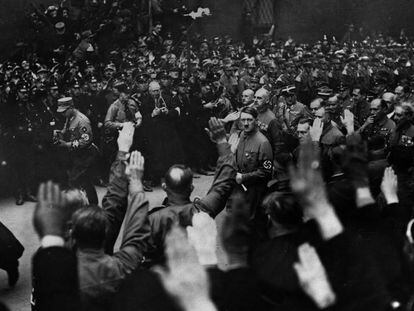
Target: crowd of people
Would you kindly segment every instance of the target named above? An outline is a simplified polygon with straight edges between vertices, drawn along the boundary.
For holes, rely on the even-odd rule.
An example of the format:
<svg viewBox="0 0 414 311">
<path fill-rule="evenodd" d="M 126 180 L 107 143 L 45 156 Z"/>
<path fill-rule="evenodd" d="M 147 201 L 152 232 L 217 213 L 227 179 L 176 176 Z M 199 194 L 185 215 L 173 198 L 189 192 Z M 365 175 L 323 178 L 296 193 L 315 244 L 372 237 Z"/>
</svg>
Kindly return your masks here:
<svg viewBox="0 0 414 311">
<path fill-rule="evenodd" d="M 139 7 L 129 1 L 92 1 L 88 7 L 50 7 L 44 12 L 37 10 L 29 16 L 32 22 L 30 40 L 8 61 L 0 65 L 0 133 L 1 171 L 13 188 L 18 206 L 27 201 L 37 202 L 33 223 L 40 238 L 40 248 L 33 257 L 32 310 L 45 310 L 413 310 L 413 255 L 414 81 L 413 44 L 403 30 L 398 39 L 378 33 L 365 34 L 351 26 L 341 41 L 325 36 L 316 43 L 299 43 L 292 39 L 274 41 L 271 36 L 258 36 L 247 42 L 235 42 L 229 36 L 208 38 L 189 31 L 188 25 L 169 32 L 156 20 L 146 36 L 136 18 Z M 18 259 L 24 250 L 6 229 L 1 228 L 14 244 L 9 252 L 0 250 L 0 264 L 8 273 L 11 287 L 18 281 Z M 191 200 L 194 179 L 201 175 L 214 175 L 213 183 L 204 197 Z M 150 206 L 144 194 L 160 184 L 167 195 L 161 206 Z M 217 269 L 216 245 L 219 239 L 226 255 L 226 270 Z M 107 192 L 99 206 L 95 185 L 107 186 Z M 222 212 L 226 216 L 219 233 L 214 218 Z M 122 241 L 118 251 L 113 250 L 123 222 Z"/>
</svg>

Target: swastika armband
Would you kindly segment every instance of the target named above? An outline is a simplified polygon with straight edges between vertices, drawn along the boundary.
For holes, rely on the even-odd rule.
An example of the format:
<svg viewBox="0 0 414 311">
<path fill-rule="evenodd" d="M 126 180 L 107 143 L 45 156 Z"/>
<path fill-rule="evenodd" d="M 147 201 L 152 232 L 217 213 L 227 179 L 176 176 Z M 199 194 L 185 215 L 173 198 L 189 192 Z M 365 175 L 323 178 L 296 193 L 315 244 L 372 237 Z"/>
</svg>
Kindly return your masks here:
<svg viewBox="0 0 414 311">
<path fill-rule="evenodd" d="M 272 162 L 269 160 L 267 160 L 263 162 L 263 168 L 267 170 L 271 170 L 272 168 Z"/>
</svg>

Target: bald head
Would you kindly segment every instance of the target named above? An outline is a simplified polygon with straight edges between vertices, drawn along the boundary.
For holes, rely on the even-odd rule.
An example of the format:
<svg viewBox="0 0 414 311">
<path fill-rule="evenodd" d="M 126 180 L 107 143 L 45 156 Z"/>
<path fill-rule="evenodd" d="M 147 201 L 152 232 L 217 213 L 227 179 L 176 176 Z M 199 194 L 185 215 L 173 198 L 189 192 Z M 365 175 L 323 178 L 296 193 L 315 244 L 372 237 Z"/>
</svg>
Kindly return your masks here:
<svg viewBox="0 0 414 311">
<path fill-rule="evenodd" d="M 254 91 L 250 89 L 247 89 L 242 92 L 242 104 L 243 106 L 247 106 L 253 103 L 254 99 Z"/>
<path fill-rule="evenodd" d="M 165 186 L 167 193 L 170 192 L 182 195 L 189 196 L 193 189 L 193 174 L 190 168 L 184 165 L 178 165 L 178 164 L 170 167 L 165 176 Z"/>
</svg>

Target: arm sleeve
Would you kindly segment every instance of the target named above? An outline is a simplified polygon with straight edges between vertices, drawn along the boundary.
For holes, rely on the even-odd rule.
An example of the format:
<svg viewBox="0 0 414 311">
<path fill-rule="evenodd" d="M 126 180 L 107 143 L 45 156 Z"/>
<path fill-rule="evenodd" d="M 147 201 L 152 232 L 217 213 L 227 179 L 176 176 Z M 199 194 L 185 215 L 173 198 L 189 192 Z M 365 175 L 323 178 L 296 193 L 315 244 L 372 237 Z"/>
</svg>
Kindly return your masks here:
<svg viewBox="0 0 414 311">
<path fill-rule="evenodd" d="M 89 122 L 83 122 L 80 129 L 80 136 L 78 142 L 78 149 L 82 149 L 87 148 L 92 144 L 93 140 L 93 135 L 91 126 Z M 73 146 L 75 148 L 76 148 L 74 144 Z"/>
<path fill-rule="evenodd" d="M 247 184 L 246 185 L 262 181 L 266 181 L 267 179 L 271 178 L 273 164 L 273 155 L 271 147 L 269 142 L 265 141 L 260 147 L 259 151 L 258 160 L 259 164 L 257 170 L 252 172 L 243 174 L 242 177 L 243 183 Z"/>
<path fill-rule="evenodd" d="M 229 143 L 218 144 L 219 158 L 217 164 L 217 169 L 213 183 L 207 195 L 196 203 L 197 207 L 207 213 L 212 217 L 214 217 L 218 215 L 224 207 L 235 183 L 236 167 L 235 156 L 232 154 Z"/>
<path fill-rule="evenodd" d="M 107 192 L 102 201 L 102 207 L 106 215 L 107 221 L 108 219 L 109 228 L 106 240 L 105 251 L 111 255 L 113 252 L 113 248 L 120 230 L 126 212 L 128 189 L 128 182 L 125 175 L 125 169 L 126 153 L 119 151 L 115 160 L 111 167 Z"/>
<path fill-rule="evenodd" d="M 132 272 L 139 264 L 142 260 L 146 247 L 147 242 L 150 235 L 150 228 L 148 216 L 148 208 L 149 204 L 145 197 L 145 193 L 141 190 L 140 192 L 129 194 L 128 201 L 128 206 L 125 218 L 125 226 L 123 234 L 122 243 L 119 251 L 113 255 L 117 258 L 120 265 L 120 271 L 125 275 Z"/>
<path fill-rule="evenodd" d="M 279 121 L 275 120 L 272 120 L 269 124 L 268 130 L 269 142 L 270 142 L 273 149 L 272 153 L 274 153 L 276 161 L 277 160 L 282 159 L 284 160 L 287 156 L 288 158 L 289 154 L 283 135 L 283 131 Z"/>
<path fill-rule="evenodd" d="M 117 129 L 120 127 L 121 123 L 117 122 L 114 121 L 117 109 L 114 105 L 111 105 L 108 110 L 106 114 L 104 124 L 106 128 L 111 129 Z"/>
</svg>

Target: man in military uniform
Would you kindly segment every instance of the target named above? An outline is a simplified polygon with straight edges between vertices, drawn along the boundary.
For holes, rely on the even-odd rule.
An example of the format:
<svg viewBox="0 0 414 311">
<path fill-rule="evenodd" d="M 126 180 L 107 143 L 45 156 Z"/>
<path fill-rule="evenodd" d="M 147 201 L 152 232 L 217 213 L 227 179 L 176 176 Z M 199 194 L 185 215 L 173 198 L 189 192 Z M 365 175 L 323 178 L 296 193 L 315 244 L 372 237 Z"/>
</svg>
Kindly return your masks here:
<svg viewBox="0 0 414 311">
<path fill-rule="evenodd" d="M 240 136 L 240 140 L 236 152 L 236 162 L 238 171 L 236 175 L 236 182 L 245 190 L 247 199 L 253 209 L 251 212 L 251 217 L 256 218 L 260 212 L 256 210 L 256 206 L 259 206 L 265 192 L 267 183 L 272 176 L 273 158 L 272 148 L 268 140 L 260 131 L 257 124 L 258 118 L 258 114 L 255 108 L 246 107 L 241 110 L 240 120 L 244 129 Z"/>
<path fill-rule="evenodd" d="M 405 146 L 410 147 L 414 146 L 413 137 L 414 139 L 414 125 L 412 124 L 413 114 L 414 116 L 413 109 L 410 104 L 405 104 L 399 105 L 398 103 L 395 107 L 394 115 L 393 119 L 396 124 L 396 126 L 393 130 L 391 134 L 390 143 L 391 146 L 397 145 L 401 145 Z"/>
<path fill-rule="evenodd" d="M 269 125 L 271 121 L 276 119 L 276 118 L 275 114 L 271 111 L 270 106 L 270 92 L 263 88 L 261 88 L 255 92 L 255 98 L 253 108 L 257 109 L 258 115 L 257 122 L 260 129 L 263 133 L 267 133 Z"/>
<path fill-rule="evenodd" d="M 105 162 L 102 168 L 103 172 L 100 173 L 105 173 L 109 172 L 110 166 L 116 156 L 117 148 L 116 140 L 118 137 L 118 130 L 121 130 L 125 122 L 132 122 L 137 126 L 141 125 L 142 117 L 134 100 L 131 99 L 129 95 L 129 90 L 126 84 L 121 83 L 114 86 L 117 90 L 119 94 L 118 98 L 109 108 L 106 114 L 104 125 L 105 129 L 102 144 L 103 157 Z"/>
<path fill-rule="evenodd" d="M 395 127 L 395 123 L 387 117 L 387 111 L 388 107 L 386 102 L 380 99 L 374 99 L 370 104 L 370 115 L 365 122 L 361 127 L 359 131 L 364 138 L 368 140 L 374 136 L 379 135 L 383 136 L 388 143 L 391 133 Z"/>
<path fill-rule="evenodd" d="M 93 137 L 91 125 L 88 118 L 74 107 L 73 100 L 69 97 L 58 99 L 58 107 L 57 112 L 61 113 L 65 116 L 66 120 L 64 128 L 60 133 L 56 133 L 56 141 L 59 146 L 69 151 L 71 163 L 68 173 L 69 181 L 69 185 L 75 187 L 84 189 L 87 195 L 90 204 L 98 204 L 98 198 L 90 174 L 93 161 L 97 153 L 97 149 L 93 142 Z"/>
<path fill-rule="evenodd" d="M 307 110 L 305 105 L 297 101 L 296 94 L 295 95 L 296 87 L 292 85 L 287 87 L 282 90 L 282 94 L 286 102 L 286 105 L 283 118 L 285 122 L 288 129 L 295 127 L 301 117 L 306 116 L 310 116 L 310 114 Z"/>
</svg>

